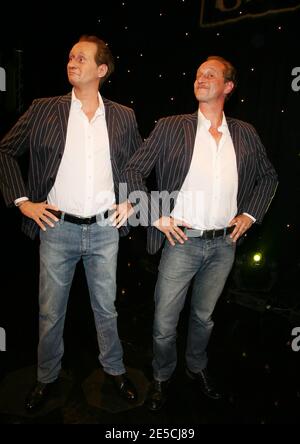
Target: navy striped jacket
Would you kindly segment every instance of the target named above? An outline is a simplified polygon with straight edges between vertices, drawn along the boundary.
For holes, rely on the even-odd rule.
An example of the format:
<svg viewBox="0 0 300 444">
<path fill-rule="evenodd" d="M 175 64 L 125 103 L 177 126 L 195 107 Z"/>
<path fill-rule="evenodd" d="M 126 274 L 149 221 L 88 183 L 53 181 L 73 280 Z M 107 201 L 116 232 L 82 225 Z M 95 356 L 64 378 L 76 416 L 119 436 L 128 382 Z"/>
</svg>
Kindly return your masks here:
<svg viewBox="0 0 300 444">
<path fill-rule="evenodd" d="M 193 114 L 179 115 L 160 119 L 150 136 L 132 157 L 123 173 L 124 180 L 128 185 L 128 192 L 139 190 L 147 191 L 145 180 L 155 166 L 157 190 L 170 192 L 180 191 L 191 164 L 197 128 L 198 112 Z M 257 222 L 261 223 L 274 195 L 277 185 L 277 175 L 266 154 L 265 149 L 254 127 L 248 123 L 232 118 L 226 118 L 236 154 L 238 174 L 238 194 L 237 198 L 238 214 L 246 212 L 256 218 Z M 153 254 L 159 250 L 165 238 L 164 234 L 153 226 L 148 228 L 147 247 L 148 251 Z M 149 214 L 147 216 L 145 208 L 142 217 L 150 219 L 150 210 L 148 205 Z"/>
<path fill-rule="evenodd" d="M 71 102 L 71 93 L 67 95 L 34 100 L 31 106 L 2 140 L 0 144 L 0 186 L 6 205 L 11 206 L 18 197 L 27 196 L 33 202 L 45 201 L 55 181 L 65 147 L 68 121 Z M 142 140 L 138 131 L 134 111 L 129 108 L 103 98 L 109 139 L 113 176 L 117 202 L 121 171 L 135 151 L 141 144 Z M 17 158 L 30 149 L 30 160 L 28 178 L 24 182 L 18 163 Z M 22 227 L 23 231 L 32 239 L 38 234 L 39 226 L 31 219 L 24 217 Z M 128 232 L 128 227 L 122 227 L 120 233 L 124 235 Z"/>
</svg>

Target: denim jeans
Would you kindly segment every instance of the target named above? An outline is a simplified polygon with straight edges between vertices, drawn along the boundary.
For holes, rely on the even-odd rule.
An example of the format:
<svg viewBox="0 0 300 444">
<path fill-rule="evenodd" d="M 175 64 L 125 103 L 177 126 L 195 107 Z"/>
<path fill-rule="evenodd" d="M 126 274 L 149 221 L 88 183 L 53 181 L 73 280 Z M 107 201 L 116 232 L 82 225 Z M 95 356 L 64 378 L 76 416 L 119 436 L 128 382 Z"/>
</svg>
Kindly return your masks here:
<svg viewBox="0 0 300 444">
<path fill-rule="evenodd" d="M 213 326 L 212 314 L 217 301 L 221 294 L 228 276 L 233 264 L 235 253 L 235 244 L 228 235 L 210 240 L 199 238 L 190 238 L 183 244 L 177 243 L 173 248 L 166 240 L 159 267 L 159 273 L 155 291 L 155 313 L 153 333 L 153 364 L 154 378 L 159 381 L 164 381 L 170 378 L 175 369 L 177 361 L 176 340 L 176 331 L 180 313 L 184 305 L 190 283 L 194 278 L 191 300 L 191 306 L 188 329 L 186 353 L 186 365 L 193 372 L 198 372 L 207 366 L 207 347 Z"/>
<path fill-rule="evenodd" d="M 117 314 L 115 306 L 116 288 L 116 272 L 119 236 L 118 230 L 114 227 L 110 226 L 102 220 L 90 225 L 79 225 L 60 220 L 55 223 L 54 229 L 48 226 L 46 232 L 40 231 L 40 268 L 39 301 L 40 308 L 39 321 L 38 378 L 39 382 L 48 383 L 53 382 L 58 376 L 61 366 L 61 360 L 64 352 L 63 331 L 69 293 L 77 263 L 82 258 L 90 296 L 91 305 L 93 310 L 100 352 L 99 357 L 100 362 L 106 372 L 113 375 L 125 373 L 123 362 L 123 353 L 117 330 Z"/>
</svg>

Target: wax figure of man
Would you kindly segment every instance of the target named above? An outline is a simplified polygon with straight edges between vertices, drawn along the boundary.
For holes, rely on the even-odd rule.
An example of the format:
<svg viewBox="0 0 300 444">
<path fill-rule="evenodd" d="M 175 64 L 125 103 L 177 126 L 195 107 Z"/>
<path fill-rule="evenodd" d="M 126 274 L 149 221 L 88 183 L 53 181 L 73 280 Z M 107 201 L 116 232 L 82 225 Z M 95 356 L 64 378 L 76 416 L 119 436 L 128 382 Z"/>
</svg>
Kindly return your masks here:
<svg viewBox="0 0 300 444">
<path fill-rule="evenodd" d="M 129 401 L 136 400 L 136 390 L 126 375 L 123 359 L 123 352 L 117 329 L 117 314 L 115 306 L 116 288 L 116 274 L 119 234 L 126 234 L 127 227 L 118 229 L 110 223 L 109 210 L 113 209 L 115 218 L 122 219 L 123 204 L 119 202 L 119 192 L 120 174 L 126 163 L 141 143 L 133 110 L 104 98 L 100 95 L 99 88 L 114 69 L 113 57 L 107 45 L 96 36 L 83 36 L 71 49 L 67 66 L 68 79 L 73 88 L 68 95 L 36 100 L 0 143 L 0 187 L 7 205 L 17 205 L 23 215 L 23 230 L 31 239 L 40 236 L 39 333 L 37 384 L 27 398 L 26 406 L 30 411 L 38 408 L 49 394 L 59 374 L 64 350 L 63 331 L 69 292 L 77 263 L 82 258 L 88 285 L 95 322 L 100 353 L 99 360 L 104 370 L 114 382 L 119 394 Z M 18 163 L 18 157 L 30 150 L 30 161 L 27 185 L 23 180 Z"/>
<path fill-rule="evenodd" d="M 194 85 L 194 92 L 199 104 L 198 110 L 193 114 L 171 116 L 160 120 L 150 136 L 131 158 L 124 172 L 124 179 L 128 184 L 129 199 L 135 190 L 148 192 L 144 181 L 154 167 L 156 172 L 157 190 L 163 192 L 161 209 L 151 194 L 148 219 L 153 224 L 148 229 L 148 251 L 155 254 L 164 243 L 155 292 L 155 313 L 153 333 L 153 379 L 146 403 L 151 410 L 159 410 L 166 401 L 169 383 L 177 363 L 176 344 L 176 329 L 180 313 L 184 305 L 190 282 L 194 279 L 192 293 L 186 352 L 186 372 L 207 396 L 216 399 L 221 397 L 207 370 L 207 347 L 213 326 L 212 314 L 234 262 L 236 242 L 254 223 L 260 223 L 272 200 L 277 184 L 277 176 L 266 154 L 264 146 L 252 125 L 242 121 L 226 117 L 223 110 L 225 101 L 234 89 L 236 76 L 234 67 L 222 57 L 211 56 L 198 68 Z M 139 205 L 141 218 L 145 220 L 148 210 Z M 168 197 L 176 192 L 174 203 L 167 202 Z"/>
</svg>

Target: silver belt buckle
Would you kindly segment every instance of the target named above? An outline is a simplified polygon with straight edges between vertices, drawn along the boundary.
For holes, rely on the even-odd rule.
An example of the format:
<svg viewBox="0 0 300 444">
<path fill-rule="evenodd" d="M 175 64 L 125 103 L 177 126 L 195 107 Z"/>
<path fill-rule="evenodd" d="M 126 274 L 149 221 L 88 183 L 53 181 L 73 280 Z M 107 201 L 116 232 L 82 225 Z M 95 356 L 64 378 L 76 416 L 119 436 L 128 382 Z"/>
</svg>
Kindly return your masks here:
<svg viewBox="0 0 300 444">
<path fill-rule="evenodd" d="M 186 228 L 185 231 L 186 229 L 186 235 L 189 237 L 202 237 L 204 232 L 204 230 L 194 229 L 190 229 Z"/>
</svg>

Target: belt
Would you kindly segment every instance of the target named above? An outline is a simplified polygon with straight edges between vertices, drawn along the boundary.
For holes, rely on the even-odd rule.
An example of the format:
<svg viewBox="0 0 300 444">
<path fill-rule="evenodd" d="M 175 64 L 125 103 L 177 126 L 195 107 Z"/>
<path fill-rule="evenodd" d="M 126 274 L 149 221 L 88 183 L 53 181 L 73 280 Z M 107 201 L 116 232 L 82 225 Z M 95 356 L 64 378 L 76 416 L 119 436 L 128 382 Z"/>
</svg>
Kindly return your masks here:
<svg viewBox="0 0 300 444">
<path fill-rule="evenodd" d="M 232 226 L 230 227 L 226 227 L 222 229 L 202 230 L 196 229 L 183 228 L 183 230 L 188 237 L 199 237 L 205 239 L 214 239 L 214 238 L 223 236 L 224 237 L 228 234 L 232 233 L 235 227 L 236 226 Z"/>
<path fill-rule="evenodd" d="M 63 219 L 64 221 L 80 225 L 87 224 L 85 225 L 90 225 L 96 222 L 97 220 L 97 216 L 95 215 L 90 217 L 84 218 L 83 218 L 59 211 L 48 209 L 48 211 L 55 215 L 58 219 Z M 106 219 L 108 216 L 108 210 L 101 214 L 101 219 Z"/>
</svg>

